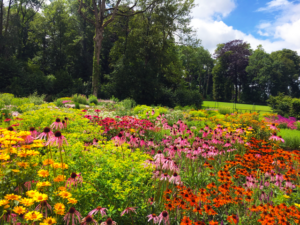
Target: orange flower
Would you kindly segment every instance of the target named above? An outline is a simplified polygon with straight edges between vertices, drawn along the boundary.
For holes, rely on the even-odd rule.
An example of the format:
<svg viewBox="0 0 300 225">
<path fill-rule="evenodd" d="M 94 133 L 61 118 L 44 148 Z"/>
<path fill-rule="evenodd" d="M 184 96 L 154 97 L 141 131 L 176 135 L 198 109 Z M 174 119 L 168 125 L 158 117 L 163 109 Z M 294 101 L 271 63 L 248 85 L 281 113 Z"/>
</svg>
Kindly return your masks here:
<svg viewBox="0 0 300 225">
<path fill-rule="evenodd" d="M 227 221 L 230 223 L 237 224 L 238 223 L 237 216 L 236 215 L 232 215 L 227 217 Z"/>
<path fill-rule="evenodd" d="M 211 221 L 210 220 L 209 225 L 218 225 L 218 222 L 216 221 Z"/>
<path fill-rule="evenodd" d="M 185 216 L 184 216 L 180 224 L 181 225 L 192 225 L 192 222 L 189 217 Z"/>
</svg>

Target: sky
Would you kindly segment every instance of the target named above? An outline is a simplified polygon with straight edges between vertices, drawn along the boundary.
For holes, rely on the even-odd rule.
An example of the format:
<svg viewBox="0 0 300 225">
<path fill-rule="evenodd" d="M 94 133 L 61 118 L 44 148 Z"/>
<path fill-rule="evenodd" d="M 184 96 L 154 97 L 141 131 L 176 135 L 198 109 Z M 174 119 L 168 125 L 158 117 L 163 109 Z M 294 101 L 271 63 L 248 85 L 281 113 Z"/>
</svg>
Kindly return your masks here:
<svg viewBox="0 0 300 225">
<path fill-rule="evenodd" d="M 192 9 L 191 17 L 192 15 L 191 25 L 196 32 L 196 36 L 201 39 L 203 47 L 213 53 L 218 44 L 227 42 L 236 39 L 240 39 L 250 44 L 252 49 L 256 49 L 258 45 L 262 45 L 266 52 L 270 53 L 285 48 L 295 51 L 300 55 L 300 0 L 195 0 L 196 7 Z"/>
</svg>

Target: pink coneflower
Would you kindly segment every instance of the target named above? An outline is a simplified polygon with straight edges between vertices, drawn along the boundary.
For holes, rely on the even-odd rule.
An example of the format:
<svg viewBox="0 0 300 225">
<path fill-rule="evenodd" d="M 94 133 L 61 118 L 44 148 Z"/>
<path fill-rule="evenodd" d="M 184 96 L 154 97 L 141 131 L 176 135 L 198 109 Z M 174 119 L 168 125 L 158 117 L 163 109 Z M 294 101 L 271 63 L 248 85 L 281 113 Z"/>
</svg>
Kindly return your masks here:
<svg viewBox="0 0 300 225">
<path fill-rule="evenodd" d="M 163 173 L 161 176 L 160 180 L 169 180 L 170 176 L 166 173 Z"/>
<path fill-rule="evenodd" d="M 148 199 L 148 202 L 151 206 L 154 202 L 154 198 L 152 197 Z"/>
<path fill-rule="evenodd" d="M 169 215 L 167 211 L 162 211 L 162 213 L 158 216 L 159 220 L 159 225 L 163 220 L 164 222 L 164 224 L 166 224 L 164 225 L 169 224 Z"/>
<path fill-rule="evenodd" d="M 101 223 L 100 225 L 116 225 L 117 223 L 110 218 L 109 217 L 106 221 Z"/>
<path fill-rule="evenodd" d="M 174 180 L 174 184 L 178 184 L 181 180 L 180 176 L 175 172 L 174 172 L 172 176 L 169 180 L 169 181 L 171 184 Z"/>
<path fill-rule="evenodd" d="M 121 214 L 122 217 L 125 213 L 129 214 L 128 213 L 132 212 L 136 213 L 136 208 L 138 207 L 127 207 Z"/>
<path fill-rule="evenodd" d="M 35 208 L 35 212 L 36 211 L 42 210 L 40 211 L 44 214 L 42 211 L 43 211 L 44 208 L 45 210 L 45 217 L 47 217 L 47 212 L 49 208 L 50 212 L 52 209 L 51 205 L 49 205 L 47 201 L 41 201 L 39 205 Z"/>
<path fill-rule="evenodd" d="M 125 136 L 120 132 L 118 135 L 111 139 L 113 140 L 117 143 L 115 144 L 121 145 L 126 141 L 125 138 Z"/>
<path fill-rule="evenodd" d="M 5 222 L 10 222 L 15 223 L 17 220 L 17 215 L 13 213 L 9 210 L 7 210 L 7 211 L 4 215 L 3 213 L 3 217 L 2 217 Z"/>
<path fill-rule="evenodd" d="M 106 214 L 105 210 L 107 210 L 107 208 L 103 208 L 100 206 L 98 206 L 98 207 L 94 209 L 87 214 L 90 216 L 95 215 L 99 212 L 100 212 L 102 217 L 106 216 Z"/>
<path fill-rule="evenodd" d="M 64 217 L 65 218 L 63 218 L 65 222 L 66 220 L 67 225 L 69 224 L 71 217 L 72 219 L 72 225 L 76 224 L 75 223 L 75 219 L 76 217 L 74 216 L 77 216 L 77 221 L 80 222 L 81 218 L 81 214 L 73 207 L 71 207 L 68 212 Z"/>
<path fill-rule="evenodd" d="M 280 135 L 280 137 L 277 136 L 275 132 L 273 134 L 269 139 L 270 140 L 279 141 L 284 142 L 284 138 L 283 140 Z"/>
<path fill-rule="evenodd" d="M 151 214 L 147 216 L 149 218 L 148 222 L 151 222 L 149 221 L 153 220 L 153 223 L 156 224 L 159 222 L 159 218 L 160 217 L 156 216 L 156 214 Z"/>
<path fill-rule="evenodd" d="M 67 146 L 68 144 L 66 138 L 62 135 L 60 131 L 56 131 L 54 134 L 54 136 L 50 137 L 50 138 L 46 143 L 46 145 L 50 145 L 48 144 L 60 147 L 65 143 Z"/>
<path fill-rule="evenodd" d="M 65 128 L 64 127 L 64 126 L 60 119 L 58 117 L 55 122 L 51 124 L 50 128 L 54 129 L 55 127 L 56 130 L 61 129 Z"/>
<path fill-rule="evenodd" d="M 271 130 L 277 130 L 277 129 L 274 123 L 270 125 L 269 125 Z"/>
<path fill-rule="evenodd" d="M 232 146 L 228 140 L 224 146 L 225 147 L 231 147 Z"/>
<path fill-rule="evenodd" d="M 96 220 L 94 220 L 92 216 L 89 215 L 87 216 L 81 221 L 81 225 L 85 225 L 93 223 L 94 224 L 98 224 Z M 101 225 L 103 224 L 102 222 Z"/>
<path fill-rule="evenodd" d="M 53 133 L 49 127 L 45 127 L 43 131 L 40 135 L 35 138 L 38 139 L 45 139 L 45 140 L 50 138 L 53 134 Z"/>
<path fill-rule="evenodd" d="M 32 128 L 31 126 L 30 130 L 31 136 L 34 138 L 36 138 L 38 134 L 38 133 L 33 126 Z"/>
<path fill-rule="evenodd" d="M 74 184 L 76 188 L 79 183 L 82 184 L 83 180 L 83 179 L 80 173 L 78 174 L 74 172 L 72 173 L 71 174 L 70 178 L 67 179 L 66 183 L 66 187 L 71 188 Z"/>
</svg>

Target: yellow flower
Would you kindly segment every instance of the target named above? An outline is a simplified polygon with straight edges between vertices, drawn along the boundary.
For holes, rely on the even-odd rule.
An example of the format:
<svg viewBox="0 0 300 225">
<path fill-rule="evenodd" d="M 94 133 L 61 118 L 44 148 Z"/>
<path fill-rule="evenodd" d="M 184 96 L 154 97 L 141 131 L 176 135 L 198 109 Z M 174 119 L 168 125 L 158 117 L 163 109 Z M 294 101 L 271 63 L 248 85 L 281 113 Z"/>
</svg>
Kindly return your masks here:
<svg viewBox="0 0 300 225">
<path fill-rule="evenodd" d="M 20 200 L 20 203 L 27 207 L 32 206 L 34 204 L 34 200 L 32 199 L 26 198 L 24 198 Z"/>
<path fill-rule="evenodd" d="M 300 208 L 300 204 L 294 203 L 295 206 L 299 208 Z"/>
<path fill-rule="evenodd" d="M 54 182 L 61 182 L 65 180 L 66 178 L 66 177 L 62 175 L 58 175 L 55 179 L 54 177 Z"/>
<path fill-rule="evenodd" d="M 43 161 L 43 164 L 44 166 L 51 165 L 55 162 L 51 159 L 47 159 Z"/>
<path fill-rule="evenodd" d="M 285 198 L 290 198 L 290 196 L 284 195 L 282 196 Z"/>
<path fill-rule="evenodd" d="M 43 216 L 40 212 L 35 211 L 31 211 L 31 212 L 26 213 L 24 217 L 26 220 L 40 220 L 44 217 Z"/>
<path fill-rule="evenodd" d="M 57 223 L 56 219 L 52 217 L 48 217 L 42 221 L 44 222 L 43 223 L 47 225 L 51 225 Z"/>
<path fill-rule="evenodd" d="M 74 198 L 69 198 L 68 200 L 68 204 L 76 204 L 78 201 Z"/>
<path fill-rule="evenodd" d="M 6 154 L 0 154 L 0 160 L 6 160 L 10 159 L 10 155 Z"/>
<path fill-rule="evenodd" d="M 61 191 L 60 193 L 59 191 L 59 196 L 63 198 L 69 198 L 73 195 L 72 194 L 66 191 Z"/>
<path fill-rule="evenodd" d="M 40 193 L 39 192 L 35 190 L 31 190 L 26 192 L 27 196 L 28 196 L 32 198 L 36 195 Z"/>
<path fill-rule="evenodd" d="M 11 170 L 16 173 L 20 172 L 20 170 L 14 169 Z"/>
<path fill-rule="evenodd" d="M 60 191 L 66 191 L 68 189 L 66 187 L 62 186 L 61 186 L 57 189 Z"/>
<path fill-rule="evenodd" d="M 43 201 L 48 200 L 48 195 L 46 194 L 39 193 L 37 194 L 32 198 L 36 201 L 39 202 Z"/>
<path fill-rule="evenodd" d="M 39 176 L 42 177 L 48 177 L 49 176 L 49 172 L 46 170 L 39 170 L 38 173 Z"/>
<path fill-rule="evenodd" d="M 54 206 L 54 210 L 56 214 L 63 215 L 64 215 L 65 207 L 62 203 L 56 203 Z"/>
<path fill-rule="evenodd" d="M 29 164 L 26 162 L 18 162 L 17 165 L 21 167 L 25 168 L 29 167 Z"/>
<path fill-rule="evenodd" d="M 19 214 L 24 214 L 26 212 L 26 208 L 25 208 L 22 206 L 16 206 L 16 208 L 15 206 L 13 210 L 16 214 L 21 215 Z"/>
<path fill-rule="evenodd" d="M 21 196 L 13 194 L 7 194 L 4 198 L 7 200 L 14 200 L 18 201 L 21 197 Z"/>
<path fill-rule="evenodd" d="M 37 185 L 38 188 L 49 186 L 51 186 L 51 183 L 47 181 L 45 182 L 38 182 Z"/>
<path fill-rule="evenodd" d="M 10 203 L 9 202 L 8 200 L 0 200 L 0 206 L 6 205 Z"/>
</svg>

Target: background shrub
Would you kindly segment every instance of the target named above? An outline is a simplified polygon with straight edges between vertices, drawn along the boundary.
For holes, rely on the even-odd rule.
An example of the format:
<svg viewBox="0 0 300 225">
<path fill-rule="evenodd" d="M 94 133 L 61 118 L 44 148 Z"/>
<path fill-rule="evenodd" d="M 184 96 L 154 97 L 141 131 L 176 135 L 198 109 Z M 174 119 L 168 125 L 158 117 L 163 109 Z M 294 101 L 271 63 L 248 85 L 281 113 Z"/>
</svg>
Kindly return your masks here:
<svg viewBox="0 0 300 225">
<path fill-rule="evenodd" d="M 190 105 L 194 105 L 196 109 L 197 109 L 201 108 L 203 101 L 201 94 L 196 90 L 195 90 L 180 89 L 175 92 L 176 104 L 182 106 Z"/>
<path fill-rule="evenodd" d="M 96 96 L 92 95 L 89 95 L 89 102 L 90 104 L 93 103 L 96 105 L 98 104 L 98 100 Z"/>
</svg>

